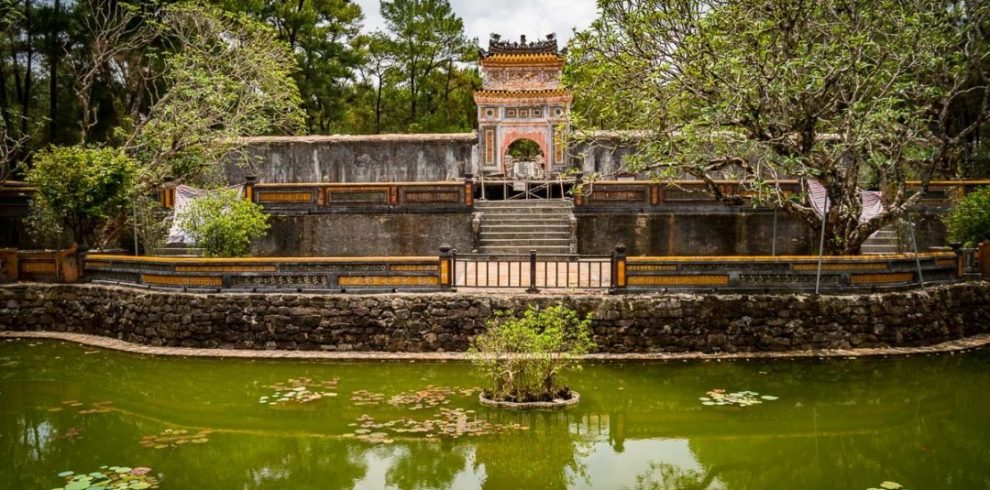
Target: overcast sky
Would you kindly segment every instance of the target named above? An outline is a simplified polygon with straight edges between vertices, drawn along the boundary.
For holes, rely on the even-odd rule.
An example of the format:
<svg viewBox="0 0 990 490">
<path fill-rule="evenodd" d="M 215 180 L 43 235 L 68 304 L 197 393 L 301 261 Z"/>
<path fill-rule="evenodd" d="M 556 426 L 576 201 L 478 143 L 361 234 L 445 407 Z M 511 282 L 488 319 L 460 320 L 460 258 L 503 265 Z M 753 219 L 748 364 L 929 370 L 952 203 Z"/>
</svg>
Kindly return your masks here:
<svg viewBox="0 0 990 490">
<path fill-rule="evenodd" d="M 565 46 L 575 27 L 579 30 L 587 28 L 596 16 L 596 0 L 450 0 L 454 12 L 464 20 L 466 34 L 469 38 L 476 37 L 485 49 L 491 32 L 502 34 L 503 39 L 518 40 L 519 36 L 525 34 L 530 41 L 544 38 L 545 34 L 556 33 L 561 47 Z M 369 32 L 385 28 L 379 9 L 379 0 L 356 0 L 364 12 L 364 31 Z"/>
</svg>

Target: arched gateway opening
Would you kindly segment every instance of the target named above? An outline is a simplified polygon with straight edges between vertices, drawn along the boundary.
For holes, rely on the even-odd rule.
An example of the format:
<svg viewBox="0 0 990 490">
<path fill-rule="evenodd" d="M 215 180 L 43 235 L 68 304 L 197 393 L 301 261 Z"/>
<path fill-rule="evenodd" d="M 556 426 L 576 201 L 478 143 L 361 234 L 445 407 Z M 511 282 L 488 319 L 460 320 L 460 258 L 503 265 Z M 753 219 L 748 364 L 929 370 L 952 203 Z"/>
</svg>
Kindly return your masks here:
<svg viewBox="0 0 990 490">
<path fill-rule="evenodd" d="M 511 142 L 507 147 L 503 158 L 505 174 L 515 178 L 543 178 L 546 174 L 546 154 L 543 146 L 533 139 L 525 138 L 520 138 Z"/>
</svg>

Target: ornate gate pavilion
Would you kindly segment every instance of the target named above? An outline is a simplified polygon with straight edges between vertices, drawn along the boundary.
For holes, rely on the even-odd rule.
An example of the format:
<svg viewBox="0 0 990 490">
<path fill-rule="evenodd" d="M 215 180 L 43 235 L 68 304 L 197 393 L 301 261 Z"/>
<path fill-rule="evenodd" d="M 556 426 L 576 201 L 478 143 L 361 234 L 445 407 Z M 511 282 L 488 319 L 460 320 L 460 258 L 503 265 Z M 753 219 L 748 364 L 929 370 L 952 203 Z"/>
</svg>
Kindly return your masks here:
<svg viewBox="0 0 990 490">
<path fill-rule="evenodd" d="M 481 67 L 483 75 L 483 88 L 473 95 L 478 108 L 480 167 L 484 173 L 509 173 L 507 154 L 510 145 L 519 140 L 527 139 L 537 143 L 543 155 L 543 175 L 562 172 L 568 164 L 564 138 L 569 126 L 569 112 L 572 95 L 561 83 L 565 52 L 558 50 L 555 34 L 548 35 L 543 41 L 527 42 L 524 35 L 519 42 L 503 41 L 498 34 L 492 34 L 487 51 L 482 50 Z"/>
</svg>

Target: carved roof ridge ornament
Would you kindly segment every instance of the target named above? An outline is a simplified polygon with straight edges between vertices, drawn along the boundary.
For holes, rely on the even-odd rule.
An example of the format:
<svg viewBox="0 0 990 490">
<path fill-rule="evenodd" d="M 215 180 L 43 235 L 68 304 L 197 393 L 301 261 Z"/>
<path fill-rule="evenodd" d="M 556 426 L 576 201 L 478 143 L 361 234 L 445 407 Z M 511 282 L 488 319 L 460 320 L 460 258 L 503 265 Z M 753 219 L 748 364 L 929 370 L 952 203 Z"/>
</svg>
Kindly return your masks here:
<svg viewBox="0 0 990 490">
<path fill-rule="evenodd" d="M 519 42 L 514 42 L 501 39 L 501 35 L 493 32 L 490 36 L 488 51 L 480 50 L 482 58 L 499 54 L 545 54 L 562 55 L 566 54 L 566 48 L 559 51 L 555 33 L 548 34 L 545 39 L 531 42 L 527 42 L 526 36 L 522 35 Z"/>
</svg>

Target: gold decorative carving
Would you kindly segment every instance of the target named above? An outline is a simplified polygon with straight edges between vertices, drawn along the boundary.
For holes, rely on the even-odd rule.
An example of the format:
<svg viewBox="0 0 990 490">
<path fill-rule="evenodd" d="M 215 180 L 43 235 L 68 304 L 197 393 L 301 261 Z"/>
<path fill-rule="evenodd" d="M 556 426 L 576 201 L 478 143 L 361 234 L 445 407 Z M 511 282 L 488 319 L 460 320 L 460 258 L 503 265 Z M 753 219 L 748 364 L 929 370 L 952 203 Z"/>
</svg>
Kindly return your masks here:
<svg viewBox="0 0 990 490">
<path fill-rule="evenodd" d="M 356 204 L 361 203 L 384 204 L 388 204 L 389 200 L 389 190 L 387 187 L 379 188 L 374 188 L 358 187 L 360 188 L 338 189 L 328 189 L 326 201 L 332 205 L 337 203 L 341 203 L 345 204 L 352 203 Z"/>
<path fill-rule="evenodd" d="M 403 271 L 410 272 L 423 271 L 434 272 L 438 270 L 438 266 L 436 264 L 424 265 L 415 265 L 411 264 L 407 265 L 399 264 L 394 264 L 389 266 L 389 269 L 393 271 Z"/>
<path fill-rule="evenodd" d="M 169 286 L 198 286 L 221 287 L 223 278 L 214 276 L 178 276 L 151 274 L 142 274 L 142 282 L 147 284 Z"/>
<path fill-rule="evenodd" d="M 313 201 L 313 193 L 308 191 L 294 192 L 284 192 L 258 191 L 258 202 L 263 203 L 308 203 Z"/>
<path fill-rule="evenodd" d="M 238 265 L 216 266 L 194 265 L 177 265 L 174 269 L 178 272 L 276 272 L 277 268 L 273 265 L 268 266 L 258 265 Z"/>
<path fill-rule="evenodd" d="M 655 264 L 653 265 L 629 265 L 628 268 L 629 271 L 641 271 L 645 272 L 650 271 L 677 271 L 677 265 L 663 265 Z"/>
<path fill-rule="evenodd" d="M 592 191 L 591 198 L 592 201 L 624 201 L 641 202 L 645 200 L 645 192 L 641 190 L 618 191 L 600 190 Z"/>
<path fill-rule="evenodd" d="M 684 285 L 701 286 L 725 286 L 729 284 L 729 275 L 652 275 L 650 276 L 630 276 L 627 283 L 631 286 L 680 286 Z"/>
<path fill-rule="evenodd" d="M 88 269 L 99 269 L 108 268 L 112 265 L 110 262 L 92 261 L 87 260 L 84 266 Z"/>
<path fill-rule="evenodd" d="M 495 151 L 494 144 L 494 130 L 489 129 L 485 131 L 485 160 L 486 164 L 491 164 L 495 163 L 494 158 Z"/>
<path fill-rule="evenodd" d="M 337 283 L 341 286 L 439 286 L 439 278 L 435 276 L 340 276 Z"/>
<path fill-rule="evenodd" d="M 30 273 L 53 274 L 57 272 L 56 264 L 54 261 L 36 262 L 26 261 L 22 259 L 20 262 L 20 268 L 23 273 Z"/>
<path fill-rule="evenodd" d="M 433 202 L 440 203 L 458 203 L 462 200 L 459 192 L 451 191 L 408 191 L 404 193 L 404 201 L 412 203 L 429 203 Z"/>
<path fill-rule="evenodd" d="M 884 262 L 878 262 L 874 263 L 823 263 L 820 270 L 827 271 L 848 271 L 879 270 L 888 270 L 888 264 Z M 817 263 L 792 264 L 792 270 L 797 271 L 816 271 L 818 267 Z"/>
<path fill-rule="evenodd" d="M 914 278 L 914 274 L 909 272 L 904 273 L 892 273 L 870 274 L 853 274 L 850 279 L 853 284 L 874 284 L 897 283 L 911 282 Z"/>
</svg>

